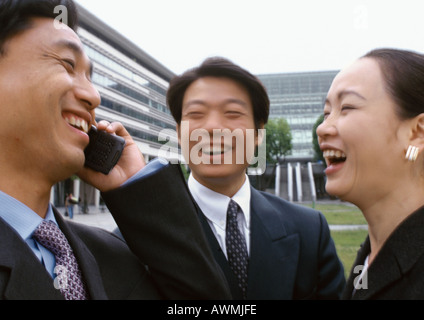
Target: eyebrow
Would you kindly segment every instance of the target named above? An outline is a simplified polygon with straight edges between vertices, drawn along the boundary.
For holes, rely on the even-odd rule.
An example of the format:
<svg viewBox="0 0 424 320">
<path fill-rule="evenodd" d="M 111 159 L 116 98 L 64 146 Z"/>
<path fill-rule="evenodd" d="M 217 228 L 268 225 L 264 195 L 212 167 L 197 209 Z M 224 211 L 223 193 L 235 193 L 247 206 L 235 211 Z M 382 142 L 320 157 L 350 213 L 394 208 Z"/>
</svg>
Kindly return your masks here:
<svg viewBox="0 0 424 320">
<path fill-rule="evenodd" d="M 352 94 L 362 99 L 362 100 L 366 100 L 366 98 L 362 96 L 362 95 L 355 91 L 351 90 L 343 90 L 345 91 L 341 91 L 338 95 L 338 99 L 340 100 L 343 96 L 350 94 Z"/>
<path fill-rule="evenodd" d="M 340 92 L 339 92 L 337 96 L 337 99 L 340 100 L 345 96 L 350 94 L 354 95 L 363 100 L 366 100 L 366 98 L 362 96 L 362 95 L 357 92 L 353 90 L 344 90 Z M 328 96 L 325 101 L 325 104 L 331 104 L 328 98 Z"/>
<path fill-rule="evenodd" d="M 61 47 L 66 48 L 72 51 L 75 55 L 80 56 L 80 57 L 84 55 L 84 51 L 81 46 L 77 43 L 76 42 L 64 39 L 58 41 L 54 44 L 58 47 Z M 89 69 L 90 77 L 92 76 L 93 72 L 93 64 L 91 60 L 89 60 Z"/>
</svg>

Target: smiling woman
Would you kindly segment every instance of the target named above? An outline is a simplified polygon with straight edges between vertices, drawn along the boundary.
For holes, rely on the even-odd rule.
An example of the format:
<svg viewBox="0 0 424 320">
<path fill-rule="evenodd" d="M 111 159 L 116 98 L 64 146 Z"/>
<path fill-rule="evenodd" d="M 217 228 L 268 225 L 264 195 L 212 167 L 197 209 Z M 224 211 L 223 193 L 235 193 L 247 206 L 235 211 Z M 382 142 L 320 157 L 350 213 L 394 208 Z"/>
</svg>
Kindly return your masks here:
<svg viewBox="0 0 424 320">
<path fill-rule="evenodd" d="M 378 49 L 370 52 L 339 73 L 334 80 L 329 90 L 324 109 L 324 121 L 317 129 L 320 146 L 327 163 L 326 173 L 327 177 L 326 188 L 329 193 L 359 206 L 369 226 L 369 235 L 360 251 L 352 269 L 343 298 L 366 299 L 396 299 L 424 298 L 424 277 L 422 273 L 424 266 L 424 231 L 422 227 L 424 220 L 424 130 L 424 56 L 414 52 L 391 49 Z M 361 278 L 366 284 L 357 280 L 359 268 L 369 276 Z"/>
</svg>

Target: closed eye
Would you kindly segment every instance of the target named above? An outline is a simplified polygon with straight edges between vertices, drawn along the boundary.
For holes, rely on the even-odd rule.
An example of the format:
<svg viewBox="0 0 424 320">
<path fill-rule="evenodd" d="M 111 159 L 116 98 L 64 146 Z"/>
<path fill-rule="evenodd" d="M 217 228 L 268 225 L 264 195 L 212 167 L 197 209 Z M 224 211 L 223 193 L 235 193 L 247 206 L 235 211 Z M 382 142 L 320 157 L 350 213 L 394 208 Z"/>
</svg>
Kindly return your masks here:
<svg viewBox="0 0 424 320">
<path fill-rule="evenodd" d="M 67 65 L 65 67 L 69 68 L 73 71 L 75 68 L 75 62 L 73 60 L 67 59 L 62 59 L 63 63 Z"/>
<path fill-rule="evenodd" d="M 237 111 L 228 111 L 225 113 L 227 116 L 234 117 L 242 116 L 244 113 Z"/>
<path fill-rule="evenodd" d="M 345 111 L 356 109 L 354 107 L 349 105 L 344 105 L 346 106 L 342 106 L 341 110 L 342 112 Z"/>
<path fill-rule="evenodd" d="M 202 116 L 204 114 L 201 112 L 190 112 L 188 114 L 187 112 L 184 116 L 186 117 L 193 118 L 198 118 Z"/>
<path fill-rule="evenodd" d="M 331 110 L 330 110 L 327 108 L 325 108 L 323 112 L 323 114 L 324 120 L 330 116 Z"/>
</svg>

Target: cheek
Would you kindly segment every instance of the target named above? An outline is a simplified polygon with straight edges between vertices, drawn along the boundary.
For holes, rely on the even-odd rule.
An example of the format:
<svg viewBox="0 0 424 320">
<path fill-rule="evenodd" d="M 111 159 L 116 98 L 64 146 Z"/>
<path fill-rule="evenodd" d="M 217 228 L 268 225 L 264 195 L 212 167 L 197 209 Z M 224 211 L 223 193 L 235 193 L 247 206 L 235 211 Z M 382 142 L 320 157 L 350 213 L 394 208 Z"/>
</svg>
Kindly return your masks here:
<svg viewBox="0 0 424 320">
<path fill-rule="evenodd" d="M 347 141 L 349 161 L 347 162 L 349 171 L 350 181 L 355 188 L 361 189 L 365 192 L 374 192 L 383 185 L 393 184 L 393 180 L 397 180 L 396 174 L 403 158 L 399 155 L 398 148 L 398 144 L 396 140 L 392 135 L 382 134 L 380 130 L 370 130 L 366 131 L 366 128 L 358 127 L 358 131 L 363 130 L 357 136 L 355 143 Z"/>
</svg>

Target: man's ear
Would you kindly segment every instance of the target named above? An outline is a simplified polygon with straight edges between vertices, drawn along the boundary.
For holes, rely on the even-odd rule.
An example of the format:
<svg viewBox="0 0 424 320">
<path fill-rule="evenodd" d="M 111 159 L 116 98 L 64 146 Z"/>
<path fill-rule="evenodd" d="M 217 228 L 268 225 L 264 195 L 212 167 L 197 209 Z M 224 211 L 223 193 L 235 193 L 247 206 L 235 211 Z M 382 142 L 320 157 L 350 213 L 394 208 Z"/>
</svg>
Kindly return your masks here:
<svg viewBox="0 0 424 320">
<path fill-rule="evenodd" d="M 261 122 L 259 123 L 258 123 L 256 139 L 256 146 L 259 146 L 262 142 L 266 134 L 265 130 L 261 130 L 264 129 L 264 124 L 265 123 Z"/>
<path fill-rule="evenodd" d="M 176 129 L 178 140 L 179 145 L 181 145 L 181 137 L 180 124 L 177 123 L 176 125 Z"/>
</svg>

